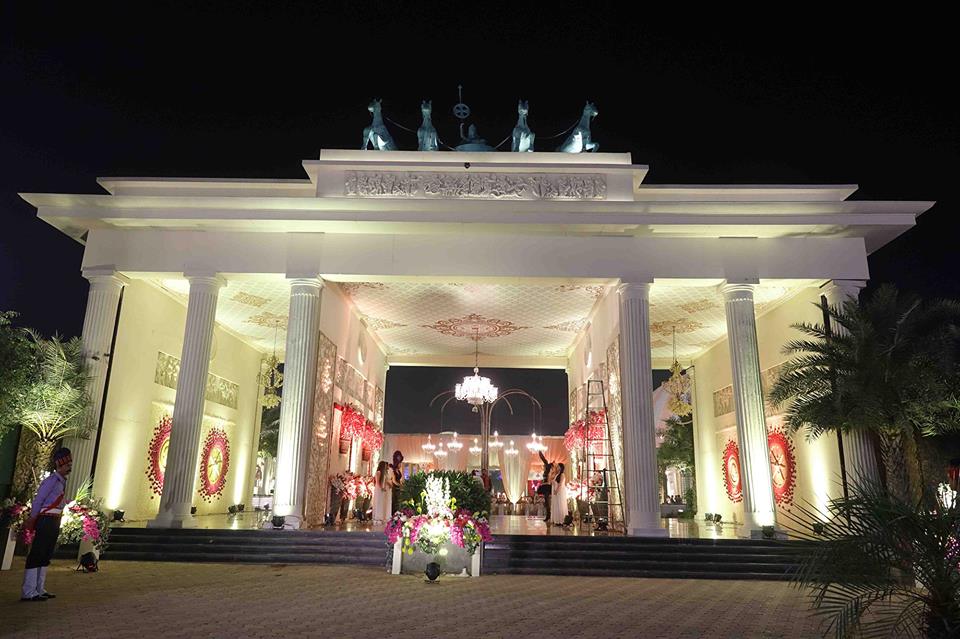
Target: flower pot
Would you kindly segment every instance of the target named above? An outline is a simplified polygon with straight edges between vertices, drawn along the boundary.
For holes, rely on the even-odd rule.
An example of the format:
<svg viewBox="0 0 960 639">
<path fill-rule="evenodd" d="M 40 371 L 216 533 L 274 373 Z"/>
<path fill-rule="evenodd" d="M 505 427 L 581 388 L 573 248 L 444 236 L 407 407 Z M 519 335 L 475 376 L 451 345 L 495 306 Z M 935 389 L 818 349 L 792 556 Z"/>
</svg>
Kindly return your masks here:
<svg viewBox="0 0 960 639">
<path fill-rule="evenodd" d="M 429 562 L 425 568 L 424 573 L 427 578 L 430 582 L 435 582 L 440 575 L 441 571 L 440 565 L 436 562 Z"/>
</svg>

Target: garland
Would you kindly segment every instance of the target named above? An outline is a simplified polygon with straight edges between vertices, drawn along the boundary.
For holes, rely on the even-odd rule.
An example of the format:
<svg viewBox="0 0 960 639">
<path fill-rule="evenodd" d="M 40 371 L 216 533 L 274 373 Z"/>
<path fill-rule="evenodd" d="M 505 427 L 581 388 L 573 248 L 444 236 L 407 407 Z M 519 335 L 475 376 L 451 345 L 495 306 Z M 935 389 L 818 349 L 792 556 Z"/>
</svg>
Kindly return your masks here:
<svg viewBox="0 0 960 639">
<path fill-rule="evenodd" d="M 589 412 L 589 423 L 581 418 L 572 423 L 564 435 L 564 444 L 568 451 L 582 450 L 589 441 L 595 453 L 601 451 L 603 446 L 605 418 L 606 414 L 604 410 Z"/>
<path fill-rule="evenodd" d="M 742 501 L 743 497 L 740 462 L 739 448 L 736 442 L 732 440 L 728 440 L 723 452 L 723 458 L 722 471 L 727 495 L 730 500 L 735 503 Z"/>
<path fill-rule="evenodd" d="M 359 438 L 366 447 L 372 451 L 381 449 L 384 439 L 383 434 L 371 420 L 366 419 L 362 411 L 357 406 L 336 404 L 334 408 L 342 411 L 340 434 L 341 439 L 350 439 Z"/>
<path fill-rule="evenodd" d="M 148 461 L 146 473 L 150 486 L 151 500 L 156 495 L 162 495 L 166 460 L 162 459 L 164 448 L 169 446 L 169 442 L 172 425 L 172 418 L 168 415 L 163 415 L 154 430 L 152 438 L 148 446 Z"/>
<path fill-rule="evenodd" d="M 200 467 L 200 487 L 199 492 L 205 501 L 210 502 L 215 498 L 220 498 L 226 485 L 227 471 L 229 470 L 230 452 L 229 440 L 225 431 L 218 427 L 214 427 L 206 435 L 203 446 Z M 219 453 L 220 461 L 216 476 L 211 477 L 210 472 L 212 467 L 211 458 L 214 453 Z"/>
</svg>

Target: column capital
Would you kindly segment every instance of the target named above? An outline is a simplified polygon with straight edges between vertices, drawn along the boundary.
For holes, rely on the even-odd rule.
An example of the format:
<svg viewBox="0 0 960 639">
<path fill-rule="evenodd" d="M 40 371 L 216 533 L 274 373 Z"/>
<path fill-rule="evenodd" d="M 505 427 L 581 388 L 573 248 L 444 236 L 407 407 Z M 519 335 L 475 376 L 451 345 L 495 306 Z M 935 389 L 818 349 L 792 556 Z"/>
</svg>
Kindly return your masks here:
<svg viewBox="0 0 960 639">
<path fill-rule="evenodd" d="M 101 266 L 82 269 L 82 276 L 89 281 L 91 285 L 110 285 L 123 286 L 129 283 L 129 279 L 121 274 L 112 266 Z"/>
<path fill-rule="evenodd" d="M 617 290 L 623 299 L 633 299 L 648 298 L 651 282 L 634 280 L 621 280 L 620 284 L 617 286 Z"/>
<path fill-rule="evenodd" d="M 826 295 L 830 304 L 835 305 L 843 302 L 844 298 L 848 298 L 858 299 L 860 291 L 866 286 L 867 282 L 863 280 L 834 279 L 823 284 L 820 288 L 822 294 Z"/>
<path fill-rule="evenodd" d="M 183 274 L 188 281 L 192 291 L 196 286 L 209 288 L 214 290 L 218 290 L 227 284 L 226 280 L 219 273 L 208 271 L 185 271 Z"/>
<path fill-rule="evenodd" d="M 287 273 L 287 279 L 291 288 L 298 287 L 303 287 L 314 288 L 319 291 L 325 286 L 325 282 L 322 278 L 315 274 L 307 275 Z"/>
<path fill-rule="evenodd" d="M 754 291 L 759 283 L 757 279 L 746 279 L 734 280 L 725 280 L 719 287 L 720 292 L 729 300 L 734 299 L 752 299 Z"/>
</svg>

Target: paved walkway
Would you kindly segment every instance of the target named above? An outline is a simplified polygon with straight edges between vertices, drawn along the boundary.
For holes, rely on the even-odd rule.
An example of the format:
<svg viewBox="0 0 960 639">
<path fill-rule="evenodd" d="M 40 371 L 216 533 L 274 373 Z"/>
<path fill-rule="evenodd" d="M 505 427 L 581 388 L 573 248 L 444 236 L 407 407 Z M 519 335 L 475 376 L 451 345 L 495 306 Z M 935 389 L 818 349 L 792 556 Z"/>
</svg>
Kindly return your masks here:
<svg viewBox="0 0 960 639">
<path fill-rule="evenodd" d="M 817 637 L 817 619 L 809 615 L 802 593 L 786 583 L 766 582 L 527 576 L 487 576 L 476 579 L 444 577 L 435 585 L 414 576 L 390 576 L 380 569 L 340 566 L 276 566 L 126 562 L 104 562 L 100 574 L 74 573 L 65 561 L 57 561 L 48 574 L 48 588 L 59 597 L 43 603 L 18 602 L 23 560 L 18 558 L 12 571 L 0 572 L 0 636 L 92 638 L 155 637 L 325 637 L 334 638 L 439 637 L 500 638 L 539 637 L 587 638 L 734 637 Z"/>
</svg>

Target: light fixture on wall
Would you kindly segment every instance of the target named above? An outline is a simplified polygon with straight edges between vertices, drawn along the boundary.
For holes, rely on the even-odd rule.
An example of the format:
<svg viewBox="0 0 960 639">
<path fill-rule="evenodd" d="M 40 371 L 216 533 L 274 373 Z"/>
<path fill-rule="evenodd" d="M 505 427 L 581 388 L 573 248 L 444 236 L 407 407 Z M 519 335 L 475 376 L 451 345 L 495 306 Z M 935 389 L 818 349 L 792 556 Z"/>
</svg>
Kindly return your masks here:
<svg viewBox="0 0 960 639">
<path fill-rule="evenodd" d="M 499 438 L 498 431 L 494 431 L 494 439 L 488 443 L 489 448 L 497 449 L 502 448 L 504 444 Z"/>
<path fill-rule="evenodd" d="M 431 439 L 431 435 L 428 434 L 428 442 L 421 445 L 421 448 L 428 454 L 432 453 L 437 447 L 432 443 Z"/>
<path fill-rule="evenodd" d="M 478 358 L 479 330 L 478 326 L 475 330 L 475 360 L 474 375 L 464 377 L 463 382 L 455 386 L 455 396 L 458 401 L 466 401 L 473 406 L 473 412 L 478 412 L 478 406 L 496 401 L 498 394 L 498 388 L 492 385 L 490 379 L 479 375 Z"/>
<path fill-rule="evenodd" d="M 280 404 L 280 389 L 282 385 L 283 375 L 280 371 L 279 367 L 280 363 L 276 354 L 277 334 L 279 323 L 276 323 L 274 336 L 273 353 L 263 363 L 262 370 L 259 381 L 264 390 L 259 403 L 266 408 L 274 408 Z"/>
<path fill-rule="evenodd" d="M 673 363 L 670 369 L 671 376 L 666 383 L 668 394 L 668 407 L 671 412 L 679 417 L 689 416 L 692 412 L 692 407 L 688 400 L 690 391 L 690 379 L 684 372 L 677 358 L 676 339 L 676 325 L 673 328 Z"/>
<path fill-rule="evenodd" d="M 479 444 L 478 438 L 474 438 L 474 444 L 467 450 L 473 455 L 478 455 L 482 452 L 482 448 Z"/>
<path fill-rule="evenodd" d="M 463 447 L 463 443 L 457 439 L 457 434 L 458 433 L 454 432 L 451 441 L 447 443 L 447 448 L 455 453 L 460 451 Z"/>
</svg>

